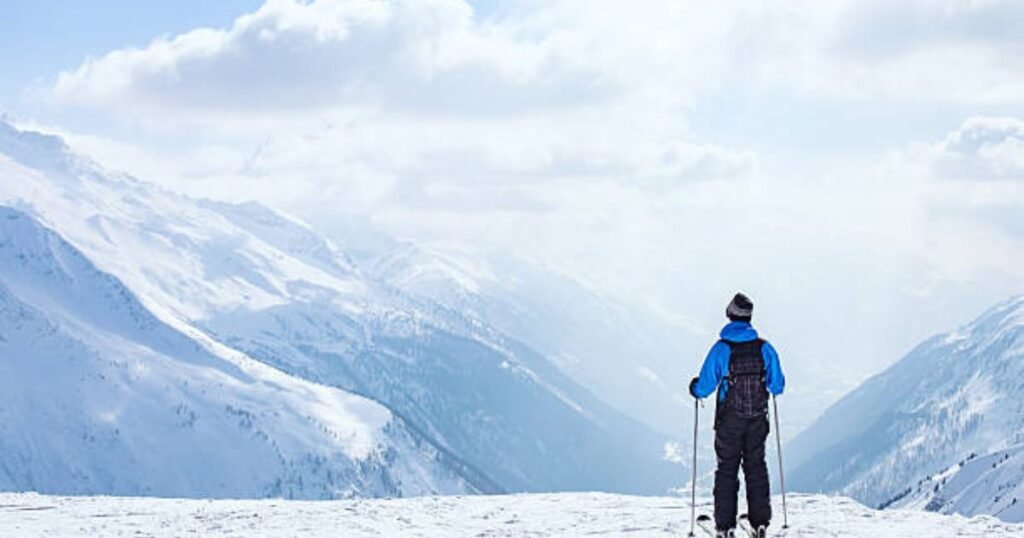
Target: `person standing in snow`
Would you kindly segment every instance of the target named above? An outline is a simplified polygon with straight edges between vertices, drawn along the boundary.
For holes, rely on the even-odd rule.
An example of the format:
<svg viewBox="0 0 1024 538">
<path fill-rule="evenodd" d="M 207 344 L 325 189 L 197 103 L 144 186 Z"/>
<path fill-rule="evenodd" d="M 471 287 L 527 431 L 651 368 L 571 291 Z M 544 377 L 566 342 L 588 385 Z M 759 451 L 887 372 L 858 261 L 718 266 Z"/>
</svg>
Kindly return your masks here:
<svg viewBox="0 0 1024 538">
<path fill-rule="evenodd" d="M 768 393 L 781 396 L 785 383 L 776 349 L 760 337 L 751 324 L 753 303 L 746 295 L 737 293 L 725 311 L 730 321 L 721 331 L 719 340 L 713 345 L 704 362 L 699 375 L 690 382 L 689 391 L 695 398 L 702 399 L 717 391 L 715 422 L 715 447 L 717 462 L 714 485 L 714 518 L 719 537 L 732 536 L 737 523 L 738 470 L 742 464 L 745 479 L 749 522 L 764 537 L 771 518 L 770 487 L 765 454 L 765 442 L 769 432 L 768 409 Z"/>
</svg>

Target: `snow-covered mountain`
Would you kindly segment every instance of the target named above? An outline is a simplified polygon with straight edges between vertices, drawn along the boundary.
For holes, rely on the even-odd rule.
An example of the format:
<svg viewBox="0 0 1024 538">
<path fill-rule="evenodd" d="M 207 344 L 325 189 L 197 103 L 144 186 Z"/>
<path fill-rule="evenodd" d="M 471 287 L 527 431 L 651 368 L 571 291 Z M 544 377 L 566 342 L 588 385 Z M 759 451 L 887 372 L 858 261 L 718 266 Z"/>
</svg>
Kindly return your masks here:
<svg viewBox="0 0 1024 538">
<path fill-rule="evenodd" d="M 662 461 L 665 438 L 610 407 L 562 373 L 547 357 L 490 325 L 445 306 L 407 293 L 369 277 L 342 251 L 307 226 L 255 204 L 239 205 L 193 200 L 106 170 L 72 153 L 58 137 L 22 131 L 0 122 L 0 201 L 39 218 L 87 257 L 101 271 L 114 275 L 162 322 L 196 329 L 216 341 L 293 376 L 366 396 L 384 405 L 420 438 L 461 463 L 460 476 L 514 491 L 585 489 L 654 493 L 678 482 L 679 467 Z"/>
<path fill-rule="evenodd" d="M 982 456 L 972 455 L 942 472 L 922 480 L 889 502 L 885 507 L 921 509 L 949 514 L 954 513 L 968 515 L 991 514 L 1009 521 L 1024 521 L 1024 445 L 1018 445 L 1009 449 L 1001 450 Z"/>
<path fill-rule="evenodd" d="M 689 408 L 692 403 L 685 385 L 708 345 L 697 341 L 697 332 L 614 300 L 557 271 L 499 252 L 469 253 L 450 247 L 396 243 L 379 252 L 362 255 L 367 273 L 412 295 L 434 301 L 482 321 L 544 353 L 567 375 L 616 407 L 664 432 L 680 433 L 691 429 Z"/>
<path fill-rule="evenodd" d="M 491 487 L 485 480 L 475 484 L 459 473 L 461 463 L 427 442 L 381 405 L 361 397 L 294 378 L 213 342 L 188 326 L 173 327 L 154 316 L 117 279 L 101 271 L 62 238 L 22 212 L 0 206 L 0 489 L 83 494 L 96 493 L 131 495 L 333 498 L 355 496 L 389 496 L 487 491 Z"/>
<path fill-rule="evenodd" d="M 930 338 L 889 369 L 871 379 L 826 411 L 822 417 L 789 445 L 792 486 L 799 491 L 841 492 L 873 506 L 912 501 L 935 510 L 998 514 L 1004 518 L 1022 520 L 1020 508 L 1007 508 L 1018 494 L 1024 476 L 1018 448 L 1024 441 L 1024 304 L 1024 297 L 1016 297 L 995 307 L 958 331 Z M 937 475 L 930 483 L 922 479 Z M 923 486 L 928 492 L 914 492 Z"/>
<path fill-rule="evenodd" d="M 97 538 L 144 535 L 158 538 L 197 535 L 212 538 L 234 536 L 261 538 L 301 536 L 311 538 L 370 538 L 404 536 L 456 538 L 487 537 L 674 537 L 687 536 L 690 529 L 690 498 L 636 497 L 598 493 L 563 493 L 515 495 L 424 497 L 405 499 L 318 501 L 314 502 L 267 500 L 196 500 L 106 497 L 58 497 L 29 494 L 0 494 L 0 535 L 36 538 L 85 534 Z M 770 529 L 770 536 L 857 538 L 908 537 L 1010 538 L 1024 535 L 1024 525 L 1003 522 L 990 517 L 965 518 L 911 510 L 872 510 L 846 498 L 796 495 L 788 498 L 790 528 L 780 533 L 778 519 Z M 697 513 L 711 513 L 711 500 L 698 498 Z M 773 498 L 774 513 L 781 514 L 781 498 Z M 697 536 L 709 536 L 698 528 Z"/>
<path fill-rule="evenodd" d="M 659 492 L 673 483 L 674 476 L 659 474 L 670 469 L 661 459 L 665 440 L 601 401 L 556 367 L 548 356 L 534 349 L 535 341 L 515 339 L 458 304 L 443 304 L 428 296 L 410 295 L 371 274 L 364 282 L 374 296 L 368 316 L 352 316 L 320 301 L 298 301 L 260 311 L 231 311 L 197 323 L 224 341 L 286 369 L 378 399 L 438 440 L 442 445 L 463 456 L 511 490 L 545 490 L 611 488 L 616 491 Z M 219 213 L 261 239 L 272 230 L 265 224 L 276 221 L 275 234 L 292 228 L 288 235 L 302 236 L 309 230 L 258 205 L 214 204 Z M 636 466 L 629 472 L 620 471 L 617 459 L 625 453 Z"/>
</svg>

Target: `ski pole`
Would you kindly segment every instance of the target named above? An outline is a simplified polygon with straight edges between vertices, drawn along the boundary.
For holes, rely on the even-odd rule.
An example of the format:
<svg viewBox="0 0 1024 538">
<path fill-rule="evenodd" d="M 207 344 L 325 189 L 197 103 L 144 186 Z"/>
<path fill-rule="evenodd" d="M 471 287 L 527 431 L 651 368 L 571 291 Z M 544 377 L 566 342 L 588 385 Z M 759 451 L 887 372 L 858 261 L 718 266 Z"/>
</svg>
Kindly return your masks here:
<svg viewBox="0 0 1024 538">
<path fill-rule="evenodd" d="M 774 394 L 772 398 L 774 409 L 775 430 L 777 445 L 777 452 L 780 480 L 780 486 L 782 494 L 783 514 L 784 518 L 783 529 L 788 529 L 788 517 L 786 505 L 786 492 L 784 478 L 783 461 L 780 436 L 778 412 L 777 399 Z"/>
<path fill-rule="evenodd" d="M 695 509 L 695 495 L 697 470 L 696 466 L 697 460 L 697 441 L 698 431 L 699 409 L 699 400 L 694 398 L 695 407 L 694 420 L 693 448 L 692 467 L 691 494 L 691 527 L 689 536 L 694 538 L 695 522 L 696 518 Z"/>
</svg>

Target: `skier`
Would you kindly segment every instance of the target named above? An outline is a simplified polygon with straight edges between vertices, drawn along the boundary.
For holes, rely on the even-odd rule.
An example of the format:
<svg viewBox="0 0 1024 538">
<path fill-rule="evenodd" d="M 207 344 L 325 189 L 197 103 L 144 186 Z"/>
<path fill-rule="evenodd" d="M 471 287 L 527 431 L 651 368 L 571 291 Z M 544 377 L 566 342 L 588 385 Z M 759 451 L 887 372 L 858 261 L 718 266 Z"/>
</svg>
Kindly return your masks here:
<svg viewBox="0 0 1024 538">
<path fill-rule="evenodd" d="M 715 421 L 715 448 L 717 459 L 714 488 L 714 518 L 718 537 L 733 537 L 737 521 L 738 469 L 742 465 L 745 479 L 749 522 L 758 536 L 766 536 L 771 514 L 769 477 L 765 457 L 765 442 L 769 432 L 768 409 L 768 392 L 781 396 L 785 382 L 776 351 L 768 342 L 760 338 L 751 324 L 753 302 L 746 296 L 739 292 L 727 306 L 726 315 L 730 321 L 721 331 L 720 340 L 713 345 L 697 377 L 692 380 L 689 387 L 690 393 L 697 399 L 705 398 L 717 390 Z"/>
</svg>

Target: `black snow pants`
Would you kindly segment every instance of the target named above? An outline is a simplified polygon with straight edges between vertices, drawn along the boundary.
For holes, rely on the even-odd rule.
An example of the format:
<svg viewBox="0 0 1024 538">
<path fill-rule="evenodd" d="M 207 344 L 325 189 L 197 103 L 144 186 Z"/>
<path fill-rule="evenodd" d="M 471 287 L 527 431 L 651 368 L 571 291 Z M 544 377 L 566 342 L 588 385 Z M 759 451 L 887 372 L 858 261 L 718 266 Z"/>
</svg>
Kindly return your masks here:
<svg viewBox="0 0 1024 538">
<path fill-rule="evenodd" d="M 768 525 L 771 518 L 770 491 L 768 471 L 765 459 L 765 442 L 770 429 L 767 415 L 753 418 L 744 418 L 727 409 L 720 409 L 715 422 L 715 448 L 717 459 L 714 489 L 714 507 L 716 525 L 719 530 L 735 528 L 737 521 L 737 499 L 739 487 L 738 470 L 742 464 L 746 485 L 747 506 L 750 523 L 756 528 L 761 525 Z"/>
</svg>

